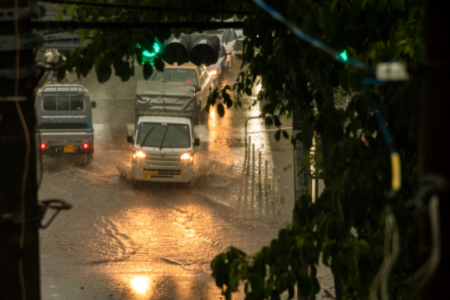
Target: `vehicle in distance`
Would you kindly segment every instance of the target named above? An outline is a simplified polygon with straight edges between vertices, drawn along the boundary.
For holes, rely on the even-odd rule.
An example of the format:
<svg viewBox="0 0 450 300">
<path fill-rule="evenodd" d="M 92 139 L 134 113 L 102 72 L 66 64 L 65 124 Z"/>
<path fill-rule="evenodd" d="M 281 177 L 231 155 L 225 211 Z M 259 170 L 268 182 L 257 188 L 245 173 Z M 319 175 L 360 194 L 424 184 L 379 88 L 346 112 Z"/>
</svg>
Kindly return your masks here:
<svg viewBox="0 0 450 300">
<path fill-rule="evenodd" d="M 209 95 L 212 88 L 213 81 L 205 66 L 197 66 L 191 63 L 186 63 L 182 65 L 171 65 L 166 63 L 164 71 L 162 72 L 155 70 L 149 80 L 156 82 L 165 82 L 184 83 L 195 87 L 196 110 L 195 123 L 200 122 L 200 118 L 206 106 Z"/>
<path fill-rule="evenodd" d="M 228 67 L 231 67 L 231 54 L 228 54 L 223 41 L 224 37 L 224 30 L 215 30 L 213 31 L 207 31 L 206 34 L 209 35 L 215 35 L 219 38 L 220 44 L 219 54 L 217 62 L 206 67 L 208 73 L 212 76 L 214 85 L 220 88 L 222 85 L 224 78 L 226 72 Z"/>
<path fill-rule="evenodd" d="M 61 157 L 71 155 L 86 155 L 88 163 L 93 160 L 94 146 L 94 132 L 92 124 L 92 113 L 91 108 L 96 108 L 96 102 L 90 100 L 87 89 L 80 85 L 68 85 L 52 84 L 44 87 L 38 91 L 35 103 L 35 109 L 37 117 L 36 139 L 37 143 L 37 147 L 41 153 L 53 157 Z"/>
<path fill-rule="evenodd" d="M 127 141 L 133 144 L 132 153 L 132 159 L 131 178 L 134 182 L 141 181 L 178 182 L 192 183 L 194 173 L 194 147 L 199 145 L 200 141 L 194 137 L 193 120 L 197 111 L 195 97 L 195 87 L 191 84 L 180 82 L 169 82 L 139 81 L 136 89 L 135 112 L 135 129 L 134 136 L 128 136 Z"/>
</svg>

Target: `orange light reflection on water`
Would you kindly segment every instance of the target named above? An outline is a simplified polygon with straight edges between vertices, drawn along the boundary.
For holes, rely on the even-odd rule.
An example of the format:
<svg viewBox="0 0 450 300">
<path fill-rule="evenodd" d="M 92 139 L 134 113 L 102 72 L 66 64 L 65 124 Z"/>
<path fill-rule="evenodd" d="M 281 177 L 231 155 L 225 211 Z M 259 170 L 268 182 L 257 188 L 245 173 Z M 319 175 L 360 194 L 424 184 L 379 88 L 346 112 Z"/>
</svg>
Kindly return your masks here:
<svg viewBox="0 0 450 300">
<path fill-rule="evenodd" d="M 138 294 L 146 294 L 150 287 L 151 280 L 150 279 L 148 276 L 138 275 L 131 277 L 130 283 L 134 291 Z"/>
</svg>

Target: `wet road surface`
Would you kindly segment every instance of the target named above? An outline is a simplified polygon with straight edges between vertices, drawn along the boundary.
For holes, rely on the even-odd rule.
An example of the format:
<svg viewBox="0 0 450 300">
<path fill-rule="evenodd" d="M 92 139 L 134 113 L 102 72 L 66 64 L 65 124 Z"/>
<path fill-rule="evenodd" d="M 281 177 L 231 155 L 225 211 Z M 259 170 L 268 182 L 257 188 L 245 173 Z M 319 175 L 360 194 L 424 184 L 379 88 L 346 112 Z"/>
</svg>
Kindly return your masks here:
<svg viewBox="0 0 450 300">
<path fill-rule="evenodd" d="M 271 184 L 272 171 L 266 183 L 264 179 L 264 170 L 259 174 L 250 167 L 244 146 L 244 122 L 246 117 L 259 115 L 259 107 L 238 110 L 228 109 L 224 118 L 219 118 L 217 113 L 211 113 L 195 131 L 201 142 L 195 153 L 195 184 L 192 189 L 182 185 L 150 183 L 133 187 L 126 177 L 131 163 L 131 145 L 125 142 L 127 134 L 134 127 L 134 90 L 142 72 L 138 69 L 135 78 L 122 84 L 117 76 L 105 84 L 98 84 L 94 73 L 79 82 L 89 90 L 91 99 L 97 101 L 97 108 L 93 110 L 95 137 L 95 151 L 93 163 L 86 165 L 86 157 L 43 158 L 44 176 L 39 193 L 40 199 L 61 198 L 74 205 L 71 211 L 61 212 L 49 228 L 40 232 L 42 299 L 223 299 L 210 274 L 210 262 L 216 255 L 232 245 L 240 248 L 248 253 L 253 253 L 276 237 L 278 230 L 289 222 L 293 204 L 292 189 L 292 151 L 288 141 L 277 143 L 267 134 L 257 134 L 252 137 L 256 150 L 261 152 L 263 164 L 267 160 L 269 170 L 277 167 L 275 193 L 264 192 L 264 187 Z M 260 119 L 249 122 L 249 131 L 265 130 Z M 243 100 L 243 107 L 249 107 L 255 98 L 249 97 Z M 243 294 L 236 294 L 233 299 L 243 299 Z"/>
</svg>

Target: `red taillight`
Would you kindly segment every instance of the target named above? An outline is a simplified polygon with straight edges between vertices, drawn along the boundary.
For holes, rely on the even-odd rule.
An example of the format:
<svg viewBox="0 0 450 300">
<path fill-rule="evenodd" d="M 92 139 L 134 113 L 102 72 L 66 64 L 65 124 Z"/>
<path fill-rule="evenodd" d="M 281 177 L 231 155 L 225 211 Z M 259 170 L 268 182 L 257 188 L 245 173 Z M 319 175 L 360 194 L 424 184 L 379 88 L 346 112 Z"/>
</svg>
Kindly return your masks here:
<svg viewBox="0 0 450 300">
<path fill-rule="evenodd" d="M 40 146 L 41 149 L 46 149 L 47 148 L 47 144 L 43 143 L 41 143 Z"/>
<path fill-rule="evenodd" d="M 89 144 L 87 143 L 83 143 L 82 147 L 84 148 L 82 149 L 88 149 L 89 148 Z"/>
<path fill-rule="evenodd" d="M 186 81 L 186 83 L 191 84 L 192 84 L 192 81 Z"/>
</svg>

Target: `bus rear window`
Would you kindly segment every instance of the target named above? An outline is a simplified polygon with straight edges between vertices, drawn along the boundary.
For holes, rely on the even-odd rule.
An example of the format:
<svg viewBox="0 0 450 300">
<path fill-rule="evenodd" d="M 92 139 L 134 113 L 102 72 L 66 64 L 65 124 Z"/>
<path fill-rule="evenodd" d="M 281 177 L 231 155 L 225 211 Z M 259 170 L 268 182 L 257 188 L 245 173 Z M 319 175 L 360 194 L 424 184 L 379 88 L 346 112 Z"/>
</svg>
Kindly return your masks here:
<svg viewBox="0 0 450 300">
<path fill-rule="evenodd" d="M 82 95 L 74 95 L 72 96 L 45 96 L 43 102 L 43 109 L 47 111 L 80 111 L 84 109 L 84 101 Z"/>
</svg>

